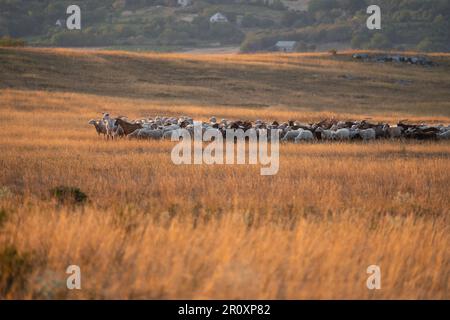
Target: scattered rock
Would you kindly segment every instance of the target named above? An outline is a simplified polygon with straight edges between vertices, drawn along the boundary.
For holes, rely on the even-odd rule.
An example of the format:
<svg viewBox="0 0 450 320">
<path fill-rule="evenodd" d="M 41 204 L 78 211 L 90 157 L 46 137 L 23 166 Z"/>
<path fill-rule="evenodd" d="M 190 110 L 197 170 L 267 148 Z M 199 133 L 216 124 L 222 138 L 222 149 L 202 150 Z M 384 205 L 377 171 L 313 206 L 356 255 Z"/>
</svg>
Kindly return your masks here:
<svg viewBox="0 0 450 320">
<path fill-rule="evenodd" d="M 369 54 L 362 54 L 358 53 L 352 55 L 353 59 L 363 60 L 368 61 L 384 63 L 388 62 L 403 63 L 426 66 L 432 66 L 436 65 L 432 61 L 425 57 L 421 56 L 415 56 L 409 57 L 411 56 L 393 55 L 383 55 L 369 56 Z"/>
</svg>

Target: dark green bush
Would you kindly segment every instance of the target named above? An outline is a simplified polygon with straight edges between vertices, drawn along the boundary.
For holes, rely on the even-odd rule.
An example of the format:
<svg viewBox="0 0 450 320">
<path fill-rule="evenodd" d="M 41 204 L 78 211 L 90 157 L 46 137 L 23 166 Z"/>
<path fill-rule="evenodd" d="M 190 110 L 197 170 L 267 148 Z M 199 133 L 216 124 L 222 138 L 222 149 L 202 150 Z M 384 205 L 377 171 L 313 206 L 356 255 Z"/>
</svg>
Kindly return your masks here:
<svg viewBox="0 0 450 320">
<path fill-rule="evenodd" d="M 52 196 L 57 199 L 58 203 L 75 204 L 81 204 L 86 202 L 88 198 L 86 194 L 76 187 L 60 186 L 53 188 L 50 191 L 51 196 Z"/>
<path fill-rule="evenodd" d="M 8 298 L 9 294 L 23 290 L 25 287 L 28 275 L 32 269 L 32 265 L 28 255 L 26 254 L 20 254 L 14 246 L 7 246 L 0 249 L 0 300 L 3 299 Z"/>
</svg>

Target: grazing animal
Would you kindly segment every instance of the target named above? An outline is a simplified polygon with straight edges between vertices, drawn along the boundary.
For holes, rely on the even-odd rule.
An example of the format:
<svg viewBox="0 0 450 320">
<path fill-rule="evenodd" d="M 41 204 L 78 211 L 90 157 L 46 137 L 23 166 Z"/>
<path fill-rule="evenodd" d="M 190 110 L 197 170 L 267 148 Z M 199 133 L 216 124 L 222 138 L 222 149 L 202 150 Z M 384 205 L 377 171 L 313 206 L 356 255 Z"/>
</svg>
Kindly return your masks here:
<svg viewBox="0 0 450 320">
<path fill-rule="evenodd" d="M 344 129 L 339 129 L 336 131 L 332 133 L 332 135 L 333 139 L 342 140 L 349 140 L 350 138 L 350 130 L 346 128 L 342 128 Z"/>
<path fill-rule="evenodd" d="M 395 127 L 391 127 L 387 128 L 388 135 L 391 139 L 396 138 L 400 138 L 402 137 L 403 129 L 404 131 L 403 127 L 398 127 L 399 126 Z"/>
<path fill-rule="evenodd" d="M 324 129 L 321 127 L 320 127 L 316 129 L 316 132 L 320 133 L 322 141 L 323 140 L 333 140 L 333 131 L 325 129 Z"/>
<path fill-rule="evenodd" d="M 281 140 L 282 141 L 284 142 L 289 141 L 294 141 L 297 136 L 298 136 L 300 132 L 297 130 L 290 130 L 292 131 L 287 131 Z"/>
<path fill-rule="evenodd" d="M 371 140 L 375 140 L 376 138 L 376 133 L 374 129 L 372 128 L 368 128 L 370 129 L 363 129 L 365 130 L 357 129 L 356 131 L 359 136 L 364 140 L 366 141 Z"/>
<path fill-rule="evenodd" d="M 113 140 L 117 134 L 119 129 L 116 123 L 116 120 L 110 117 L 109 113 L 104 113 L 102 118 L 106 128 L 106 137 L 107 139 L 111 138 Z"/>
<path fill-rule="evenodd" d="M 163 138 L 163 131 L 159 129 L 153 130 L 154 129 L 141 128 L 143 129 L 138 129 L 126 136 L 130 139 L 154 139 L 158 140 Z"/>
<path fill-rule="evenodd" d="M 125 120 L 121 118 L 116 118 L 115 120 L 118 125 L 122 128 L 125 135 L 127 136 L 135 131 L 135 130 L 144 128 L 143 127 L 142 124 L 138 123 L 132 123 Z"/>
<path fill-rule="evenodd" d="M 102 120 L 98 120 L 92 119 L 87 123 L 94 126 L 98 135 L 100 136 L 101 134 L 105 136 L 107 132 L 106 131 L 106 127 L 103 121 Z"/>
<path fill-rule="evenodd" d="M 450 127 L 443 124 L 438 125 L 416 124 L 406 124 L 406 120 L 400 120 L 395 128 L 384 122 L 372 123 L 367 119 L 360 121 L 342 121 L 332 118 L 313 123 L 302 123 L 295 120 L 284 122 L 257 120 L 253 121 L 241 120 L 230 121 L 224 118 L 219 122 L 216 117 L 212 117 L 207 121 L 201 122 L 201 128 L 203 133 L 213 129 L 221 134 L 224 139 L 229 129 L 241 130 L 249 134 L 249 130 L 253 131 L 257 137 L 267 136 L 269 142 L 272 130 L 276 131 L 282 142 L 291 141 L 298 143 L 302 141 L 321 140 L 337 140 L 341 141 L 355 139 L 369 140 L 391 138 L 398 138 L 424 140 L 433 139 L 450 140 Z M 170 139 L 173 131 L 183 128 L 189 131 L 193 136 L 194 126 L 194 119 L 186 116 L 176 117 L 166 117 L 162 116 L 148 117 L 132 121 L 123 116 L 112 119 L 108 113 L 104 113 L 101 120 L 92 119 L 88 123 L 94 126 L 98 135 L 104 135 L 107 139 L 125 135 L 132 139 Z"/>
<path fill-rule="evenodd" d="M 297 137 L 296 137 L 294 141 L 295 143 L 299 143 L 302 141 L 310 141 L 314 140 L 314 136 L 312 132 L 308 130 L 299 129 L 299 133 Z"/>
<path fill-rule="evenodd" d="M 450 140 L 450 130 L 446 131 L 443 131 L 445 132 L 439 133 L 437 135 L 437 139 L 442 140 Z"/>
</svg>

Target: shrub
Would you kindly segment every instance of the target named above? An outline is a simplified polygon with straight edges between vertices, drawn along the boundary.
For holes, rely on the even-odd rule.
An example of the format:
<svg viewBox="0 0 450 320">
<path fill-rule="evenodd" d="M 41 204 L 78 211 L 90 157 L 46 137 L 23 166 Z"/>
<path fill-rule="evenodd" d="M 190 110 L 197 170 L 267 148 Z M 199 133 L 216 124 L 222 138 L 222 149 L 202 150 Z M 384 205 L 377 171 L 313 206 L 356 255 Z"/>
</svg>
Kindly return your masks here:
<svg viewBox="0 0 450 320">
<path fill-rule="evenodd" d="M 8 298 L 11 293 L 23 290 L 26 284 L 27 276 L 31 271 L 32 267 L 28 254 L 20 254 L 14 246 L 7 246 L 0 250 L 0 299 Z"/>
<path fill-rule="evenodd" d="M 59 203 L 71 204 L 78 204 L 85 203 L 87 200 L 87 195 L 78 188 L 77 187 L 59 186 L 50 190 L 51 195 L 55 198 L 56 198 Z"/>
<path fill-rule="evenodd" d="M 26 42 L 20 39 L 14 39 L 10 37 L 6 36 L 1 38 L 0 39 L 0 46 L 5 47 L 22 47 L 26 46 Z"/>
<path fill-rule="evenodd" d="M 368 45 L 368 48 L 371 49 L 388 49 L 392 47 L 391 43 L 388 37 L 380 33 L 376 33 L 371 39 Z"/>
</svg>

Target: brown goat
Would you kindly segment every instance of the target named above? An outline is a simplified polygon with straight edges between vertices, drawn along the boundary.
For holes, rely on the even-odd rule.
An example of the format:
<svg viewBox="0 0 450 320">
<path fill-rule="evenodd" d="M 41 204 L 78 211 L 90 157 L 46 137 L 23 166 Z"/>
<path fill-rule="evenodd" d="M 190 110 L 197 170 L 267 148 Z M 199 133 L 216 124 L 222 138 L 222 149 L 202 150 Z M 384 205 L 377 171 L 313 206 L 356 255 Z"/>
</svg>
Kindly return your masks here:
<svg viewBox="0 0 450 320">
<path fill-rule="evenodd" d="M 132 123 L 125 120 L 121 118 L 116 118 L 116 124 L 120 125 L 120 128 L 121 126 L 123 130 L 125 135 L 128 135 L 135 131 L 135 130 L 143 128 L 142 127 L 142 125 L 138 123 Z"/>
</svg>

